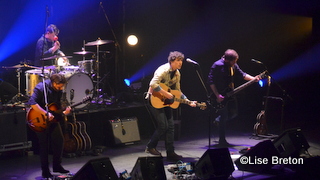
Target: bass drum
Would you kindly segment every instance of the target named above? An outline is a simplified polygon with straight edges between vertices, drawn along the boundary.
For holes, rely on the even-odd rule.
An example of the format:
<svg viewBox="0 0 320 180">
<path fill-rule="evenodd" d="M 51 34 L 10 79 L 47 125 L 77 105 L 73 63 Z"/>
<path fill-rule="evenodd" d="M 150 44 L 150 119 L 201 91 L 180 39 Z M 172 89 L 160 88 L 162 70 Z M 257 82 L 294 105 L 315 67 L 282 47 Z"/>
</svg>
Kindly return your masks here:
<svg viewBox="0 0 320 180">
<path fill-rule="evenodd" d="M 92 80 L 87 74 L 81 73 L 78 73 L 74 74 L 67 79 L 67 83 L 65 87 L 66 98 L 70 105 L 82 102 L 85 97 L 90 96 L 92 99 L 93 93 L 93 84 Z M 84 107 L 88 104 L 85 103 L 75 107 L 76 109 L 79 108 L 79 109 Z"/>
</svg>

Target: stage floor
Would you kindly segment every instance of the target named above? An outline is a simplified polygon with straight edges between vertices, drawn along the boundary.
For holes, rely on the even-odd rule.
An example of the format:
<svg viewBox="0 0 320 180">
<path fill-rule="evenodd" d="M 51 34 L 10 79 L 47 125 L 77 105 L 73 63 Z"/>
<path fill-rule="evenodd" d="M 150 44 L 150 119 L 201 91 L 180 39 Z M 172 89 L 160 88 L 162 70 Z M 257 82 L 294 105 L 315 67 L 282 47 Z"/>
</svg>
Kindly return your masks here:
<svg viewBox="0 0 320 180">
<path fill-rule="evenodd" d="M 150 157 L 150 155 L 144 152 L 148 139 L 143 137 L 140 141 L 132 144 L 112 147 L 98 147 L 103 148 L 103 152 L 100 154 L 79 156 L 71 158 L 63 157 L 63 166 L 75 175 L 90 159 L 99 159 L 109 157 L 114 168 L 118 175 L 125 170 L 129 173 L 132 171 L 138 157 Z M 41 172 L 39 162 L 39 157 L 31 152 L 27 156 L 21 151 L 15 151 L 5 152 L 1 154 L 0 165 L 0 179 L 4 180 L 9 179 L 29 179 L 27 180 L 41 179 Z M 209 149 L 209 140 L 206 130 L 195 134 L 183 135 L 179 140 L 175 141 L 176 152 L 183 156 L 182 163 L 197 162 L 202 155 Z M 239 151 L 248 148 L 256 146 L 259 142 L 269 140 L 267 139 L 253 137 L 250 132 L 237 132 L 233 131 L 232 133 L 228 132 L 227 139 L 232 146 L 228 147 L 232 160 L 235 161 L 240 155 Z M 236 168 L 232 173 L 232 177 L 236 179 L 274 179 L 287 177 L 290 179 L 296 177 L 293 170 L 284 166 L 279 170 L 269 174 L 268 173 L 262 174 L 237 170 L 237 166 L 233 166 Z M 168 171 L 168 165 L 176 164 L 176 162 L 170 162 L 166 160 L 166 156 L 164 142 L 160 141 L 157 149 L 162 153 L 164 168 L 167 179 L 174 179 L 173 174 Z M 308 141 L 310 147 L 307 151 L 314 156 L 320 155 L 320 146 L 319 142 Z M 217 137 L 210 137 L 210 149 L 221 148 L 216 145 L 217 141 Z M 195 178 L 195 174 L 190 174 L 188 178 Z M 188 177 L 185 173 L 184 178 Z M 56 175 L 60 174 L 52 173 Z"/>
</svg>

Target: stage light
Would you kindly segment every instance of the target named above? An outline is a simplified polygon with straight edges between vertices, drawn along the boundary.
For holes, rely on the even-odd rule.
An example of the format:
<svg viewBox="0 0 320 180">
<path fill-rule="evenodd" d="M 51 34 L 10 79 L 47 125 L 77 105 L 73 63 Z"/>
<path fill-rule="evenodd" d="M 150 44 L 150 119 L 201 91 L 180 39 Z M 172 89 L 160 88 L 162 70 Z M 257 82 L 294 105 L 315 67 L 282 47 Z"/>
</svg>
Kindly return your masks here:
<svg viewBox="0 0 320 180">
<path fill-rule="evenodd" d="M 259 80 L 259 82 L 258 82 L 260 86 L 260 87 L 264 87 L 264 83 L 263 80 Z"/>
<path fill-rule="evenodd" d="M 137 36 L 133 35 L 129 35 L 127 39 L 127 41 L 130 46 L 134 46 L 138 43 L 138 39 Z"/>
<path fill-rule="evenodd" d="M 124 79 L 125 84 L 128 86 L 132 85 L 131 84 L 131 81 L 128 79 Z"/>
</svg>

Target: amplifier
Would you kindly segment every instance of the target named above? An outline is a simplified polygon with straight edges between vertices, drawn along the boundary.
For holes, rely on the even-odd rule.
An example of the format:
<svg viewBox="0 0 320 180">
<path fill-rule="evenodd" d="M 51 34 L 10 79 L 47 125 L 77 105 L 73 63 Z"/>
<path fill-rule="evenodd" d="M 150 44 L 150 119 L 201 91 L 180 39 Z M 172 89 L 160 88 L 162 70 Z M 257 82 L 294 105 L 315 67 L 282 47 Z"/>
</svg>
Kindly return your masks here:
<svg viewBox="0 0 320 180">
<path fill-rule="evenodd" d="M 107 138 L 109 143 L 107 144 L 123 144 L 132 143 L 138 141 L 140 141 L 140 135 L 138 125 L 138 119 L 135 117 L 130 117 L 128 118 L 122 118 L 111 120 L 109 120 L 110 127 L 112 134 L 113 137 L 111 138 Z"/>
<path fill-rule="evenodd" d="M 27 142 L 27 133 L 26 116 L 26 112 L 21 110 L 18 110 L 14 112 L 10 112 L 0 113 L 0 146 L 5 147 L 3 146 L 4 144 L 6 147 L 10 147 L 6 145 L 8 145 Z"/>
</svg>

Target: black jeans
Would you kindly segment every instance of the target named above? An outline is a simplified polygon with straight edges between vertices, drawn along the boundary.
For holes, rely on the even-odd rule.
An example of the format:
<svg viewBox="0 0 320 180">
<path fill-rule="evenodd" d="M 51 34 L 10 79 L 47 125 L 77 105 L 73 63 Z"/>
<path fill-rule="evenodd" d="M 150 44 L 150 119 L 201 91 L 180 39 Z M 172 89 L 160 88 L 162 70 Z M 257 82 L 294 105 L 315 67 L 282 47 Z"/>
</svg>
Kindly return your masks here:
<svg viewBox="0 0 320 180">
<path fill-rule="evenodd" d="M 53 122 L 55 123 L 50 123 L 47 128 L 44 132 L 39 132 L 38 131 L 37 136 L 39 140 L 40 150 L 40 155 L 41 167 L 43 171 L 47 171 L 49 168 L 49 149 L 51 146 L 53 158 L 52 162 L 53 166 L 53 167 L 57 167 L 61 164 L 63 149 L 64 142 L 64 138 L 62 128 L 60 123 L 58 122 Z"/>
<path fill-rule="evenodd" d="M 237 100 L 236 98 L 230 98 L 230 99 L 227 104 L 226 107 L 218 111 L 219 116 L 216 119 L 216 121 L 219 121 L 219 142 L 223 142 L 226 141 L 226 122 L 236 117 L 238 113 L 238 109 Z"/>
<path fill-rule="evenodd" d="M 172 110 L 170 107 L 166 107 L 159 109 L 157 109 L 148 104 L 147 107 L 149 109 L 153 116 L 156 122 L 157 127 L 147 145 L 148 148 L 156 148 L 159 140 L 163 137 L 165 141 L 165 146 L 167 153 L 171 153 L 174 152 L 174 122 L 173 117 Z"/>
</svg>

